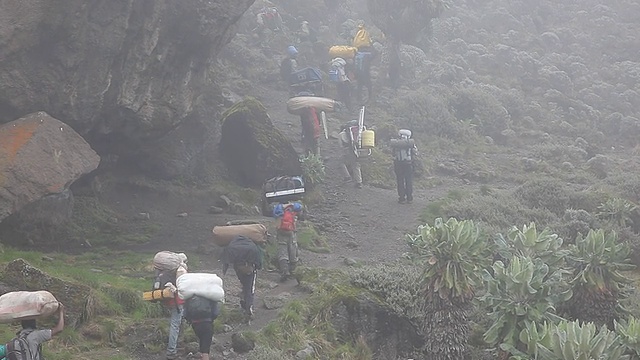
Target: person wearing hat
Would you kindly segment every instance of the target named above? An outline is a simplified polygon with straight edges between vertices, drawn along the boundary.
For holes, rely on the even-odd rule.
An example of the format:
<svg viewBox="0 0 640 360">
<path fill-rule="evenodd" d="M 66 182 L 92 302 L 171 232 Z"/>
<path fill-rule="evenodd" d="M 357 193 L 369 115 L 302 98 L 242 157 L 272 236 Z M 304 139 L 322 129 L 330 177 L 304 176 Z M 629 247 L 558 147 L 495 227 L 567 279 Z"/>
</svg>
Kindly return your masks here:
<svg viewBox="0 0 640 360">
<path fill-rule="evenodd" d="M 281 275 L 281 281 L 285 281 L 289 279 L 296 267 L 298 260 L 298 247 L 296 235 L 296 228 L 297 218 L 303 213 L 303 207 L 301 203 L 297 202 L 291 203 L 279 204 L 274 207 L 273 214 L 277 220 L 276 233 L 276 238 L 278 245 L 278 262 Z"/>
<path fill-rule="evenodd" d="M 411 139 L 412 134 L 410 130 L 402 129 L 398 132 L 398 139 L 391 139 L 391 146 L 393 150 L 394 162 L 394 171 L 396 175 L 397 182 L 398 202 L 401 203 L 411 203 L 413 200 L 413 190 L 412 186 L 413 174 L 413 167 L 414 161 L 417 155 L 417 148 L 413 139 Z"/>
</svg>

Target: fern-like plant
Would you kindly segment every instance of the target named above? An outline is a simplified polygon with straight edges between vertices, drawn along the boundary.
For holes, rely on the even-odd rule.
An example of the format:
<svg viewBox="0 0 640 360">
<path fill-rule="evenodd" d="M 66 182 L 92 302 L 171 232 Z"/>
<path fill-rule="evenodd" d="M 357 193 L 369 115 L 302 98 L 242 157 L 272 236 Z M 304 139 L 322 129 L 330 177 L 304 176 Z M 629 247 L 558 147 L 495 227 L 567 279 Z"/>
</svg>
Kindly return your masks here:
<svg viewBox="0 0 640 360">
<path fill-rule="evenodd" d="M 310 153 L 310 154 L 300 157 L 300 161 L 303 173 L 303 177 L 307 186 L 312 187 L 323 182 L 325 177 L 325 167 L 322 158 L 318 155 Z"/>
</svg>

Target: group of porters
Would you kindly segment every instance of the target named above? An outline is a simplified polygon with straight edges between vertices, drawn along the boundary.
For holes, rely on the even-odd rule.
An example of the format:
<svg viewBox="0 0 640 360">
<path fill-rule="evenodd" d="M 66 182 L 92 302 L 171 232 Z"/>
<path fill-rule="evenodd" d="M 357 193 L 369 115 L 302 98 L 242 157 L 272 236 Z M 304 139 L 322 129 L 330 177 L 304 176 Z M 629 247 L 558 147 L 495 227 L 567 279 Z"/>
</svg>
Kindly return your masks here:
<svg viewBox="0 0 640 360">
<path fill-rule="evenodd" d="M 186 266 L 184 262 L 187 256 L 169 251 L 161 251 L 154 256 L 153 265 L 156 272 L 156 279 L 151 290 L 143 293 L 143 300 L 154 301 L 177 297 L 186 301 L 196 295 L 217 302 L 224 302 L 224 291 L 222 279 L 214 273 L 194 273 L 186 272 Z M 214 243 L 219 246 L 228 246 L 236 236 L 243 236 L 252 240 L 257 244 L 261 244 L 267 242 L 267 228 L 262 224 L 253 223 L 236 225 L 216 226 L 212 230 Z M 172 274 L 163 280 L 160 274 L 165 272 Z M 169 285 L 175 283 L 175 288 Z"/>
</svg>

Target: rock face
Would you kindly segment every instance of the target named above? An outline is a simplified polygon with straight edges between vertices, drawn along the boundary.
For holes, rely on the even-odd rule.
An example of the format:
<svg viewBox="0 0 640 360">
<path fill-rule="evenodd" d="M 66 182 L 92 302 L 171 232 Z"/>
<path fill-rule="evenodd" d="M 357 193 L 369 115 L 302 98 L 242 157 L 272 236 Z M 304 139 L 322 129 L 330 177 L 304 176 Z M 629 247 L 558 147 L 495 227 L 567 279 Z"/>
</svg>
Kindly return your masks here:
<svg viewBox="0 0 640 360">
<path fill-rule="evenodd" d="M 2 282 L 7 285 L 12 291 L 17 290 L 35 291 L 42 290 L 46 290 L 52 293 L 58 301 L 62 302 L 65 306 L 65 326 L 75 327 L 85 320 L 91 317 L 91 313 L 92 303 L 96 301 L 90 288 L 86 285 L 64 281 L 50 276 L 38 269 L 32 266 L 22 259 L 16 259 L 8 264 L 2 273 Z"/>
<path fill-rule="evenodd" d="M 286 137 L 274 127 L 264 107 L 255 99 L 249 98 L 231 107 L 223 116 L 222 135 L 220 148 L 223 159 L 231 174 L 241 186 L 261 186 L 265 180 L 275 176 L 284 175 L 301 175 L 302 171 L 297 153 Z"/>
<path fill-rule="evenodd" d="M 411 355 L 415 350 L 423 346 L 423 340 L 418 331 L 409 320 L 401 317 L 382 305 L 370 295 L 365 293 L 352 301 L 345 300 L 336 304 L 333 309 L 331 322 L 341 335 L 354 340 L 362 337 L 373 352 L 376 358 L 383 359 L 392 359 L 405 358 Z"/>
<path fill-rule="evenodd" d="M 209 64 L 233 34 L 233 25 L 254 0 L 177 1 L 169 0 L 64 0 L 53 2 L 46 0 L 0 1 L 0 83 L 4 84 L 0 89 L 0 124 L 33 112 L 43 110 L 64 121 L 84 137 L 102 155 L 117 155 L 121 161 L 140 167 L 159 177 L 174 177 L 186 170 L 218 130 L 211 121 L 218 113 L 218 106 L 221 102 L 208 74 Z"/>
<path fill-rule="evenodd" d="M 62 193 L 76 180 L 82 175 L 90 172 L 97 168 L 100 158 L 84 140 L 69 126 L 43 112 L 39 112 L 0 126 L 0 220 L 21 209 L 26 205 L 39 199 L 46 195 Z"/>
</svg>

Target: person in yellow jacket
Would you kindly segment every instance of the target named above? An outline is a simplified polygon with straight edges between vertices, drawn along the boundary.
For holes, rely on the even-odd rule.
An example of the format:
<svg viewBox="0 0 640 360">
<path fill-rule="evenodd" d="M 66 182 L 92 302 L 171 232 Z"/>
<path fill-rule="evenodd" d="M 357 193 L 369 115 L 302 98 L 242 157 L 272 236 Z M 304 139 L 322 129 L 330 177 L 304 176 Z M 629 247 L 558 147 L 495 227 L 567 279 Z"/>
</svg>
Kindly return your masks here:
<svg viewBox="0 0 640 360">
<path fill-rule="evenodd" d="M 358 30 L 353 40 L 353 47 L 355 47 L 359 50 L 362 48 L 369 48 L 371 47 L 373 43 L 369 34 L 369 33 L 365 28 L 363 23 L 362 23 L 358 25 Z"/>
</svg>

